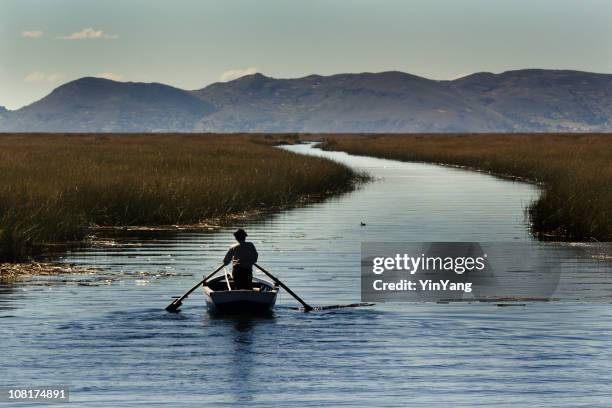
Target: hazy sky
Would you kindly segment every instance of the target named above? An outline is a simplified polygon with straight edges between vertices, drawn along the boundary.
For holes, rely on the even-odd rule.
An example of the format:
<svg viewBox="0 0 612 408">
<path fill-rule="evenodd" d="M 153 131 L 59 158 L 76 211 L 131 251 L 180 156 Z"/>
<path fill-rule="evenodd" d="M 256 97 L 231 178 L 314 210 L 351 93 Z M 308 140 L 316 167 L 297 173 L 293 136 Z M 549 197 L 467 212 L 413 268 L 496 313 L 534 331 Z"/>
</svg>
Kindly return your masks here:
<svg viewBox="0 0 612 408">
<path fill-rule="evenodd" d="M 63 0 L 0 0 L 0 104 L 13 109 L 37 100 L 62 83 L 84 76 L 100 76 L 127 81 L 161 82 L 186 89 L 193 89 L 255 71 L 274 77 L 298 77 L 313 73 L 324 74 L 371 71 L 399 70 L 434 79 L 449 79 L 480 71 L 500 72 L 520 68 L 562 68 L 612 73 L 612 0 L 259 0 L 111 1 Z"/>
</svg>

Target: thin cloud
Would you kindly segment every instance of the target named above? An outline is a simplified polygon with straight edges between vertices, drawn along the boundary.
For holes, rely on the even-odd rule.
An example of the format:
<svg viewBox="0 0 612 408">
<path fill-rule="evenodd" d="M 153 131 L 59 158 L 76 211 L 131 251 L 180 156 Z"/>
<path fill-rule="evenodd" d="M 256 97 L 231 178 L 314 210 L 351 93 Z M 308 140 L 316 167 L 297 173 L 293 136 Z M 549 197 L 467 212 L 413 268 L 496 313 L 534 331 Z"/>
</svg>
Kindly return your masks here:
<svg viewBox="0 0 612 408">
<path fill-rule="evenodd" d="M 236 79 L 246 75 L 254 74 L 258 72 L 258 68 L 254 66 L 241 69 L 233 69 L 223 72 L 221 76 L 220 75 L 220 80 L 224 82 Z"/>
<path fill-rule="evenodd" d="M 93 28 L 89 27 L 90 28 L 84 28 L 77 32 L 72 33 L 66 36 L 59 36 L 55 39 L 64 40 L 81 40 L 100 39 L 104 39 L 109 40 L 118 38 L 118 35 L 105 33 L 103 30 L 97 30 Z"/>
<path fill-rule="evenodd" d="M 27 31 L 22 31 L 21 34 L 22 37 L 30 38 L 34 39 L 42 37 L 43 33 L 42 31 L 34 30 L 28 31 L 30 30 L 25 30 Z"/>
<path fill-rule="evenodd" d="M 47 73 L 37 72 L 33 72 L 28 74 L 24 77 L 24 82 L 55 82 L 60 80 L 64 78 L 64 75 L 60 73 Z"/>
<path fill-rule="evenodd" d="M 119 81 L 123 79 L 122 75 L 111 72 L 103 72 L 95 75 L 95 77 L 99 78 L 110 79 L 108 80 Z"/>
</svg>

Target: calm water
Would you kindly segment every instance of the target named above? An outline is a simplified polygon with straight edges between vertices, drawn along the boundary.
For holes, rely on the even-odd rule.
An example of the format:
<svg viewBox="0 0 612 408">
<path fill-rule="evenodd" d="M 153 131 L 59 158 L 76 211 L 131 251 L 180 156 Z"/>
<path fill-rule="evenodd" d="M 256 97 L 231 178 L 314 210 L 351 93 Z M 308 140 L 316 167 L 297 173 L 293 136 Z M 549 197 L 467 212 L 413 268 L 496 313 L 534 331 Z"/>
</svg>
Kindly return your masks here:
<svg viewBox="0 0 612 408">
<path fill-rule="evenodd" d="M 569 273 L 561 301 L 504 308 L 491 304 L 380 304 L 370 308 L 346 309 L 306 314 L 290 309 L 297 304 L 284 292 L 272 318 L 216 318 L 205 312 L 203 298 L 198 291 L 185 302 L 180 315 L 163 312 L 171 297 L 182 293 L 218 265 L 232 239 L 229 228 L 225 230 L 107 237 L 95 244 L 67 254 L 61 261 L 102 268 L 93 275 L 42 279 L 18 285 L 0 287 L 1 383 L 7 386 L 69 385 L 73 406 L 189 406 L 400 406 L 568 406 L 612 406 L 612 312 L 609 269 L 591 260 L 576 259 L 574 246 L 560 248 L 580 266 L 578 275 Z M 323 154 L 368 172 L 378 180 L 338 198 L 273 215 L 244 225 L 260 252 L 260 264 L 268 267 L 307 301 L 315 305 L 359 302 L 359 254 L 361 241 L 530 241 L 524 221 L 524 207 L 539 194 L 533 186 L 451 168 L 357 157 L 339 153 L 323 153 L 303 144 L 289 149 L 309 154 Z"/>
</svg>

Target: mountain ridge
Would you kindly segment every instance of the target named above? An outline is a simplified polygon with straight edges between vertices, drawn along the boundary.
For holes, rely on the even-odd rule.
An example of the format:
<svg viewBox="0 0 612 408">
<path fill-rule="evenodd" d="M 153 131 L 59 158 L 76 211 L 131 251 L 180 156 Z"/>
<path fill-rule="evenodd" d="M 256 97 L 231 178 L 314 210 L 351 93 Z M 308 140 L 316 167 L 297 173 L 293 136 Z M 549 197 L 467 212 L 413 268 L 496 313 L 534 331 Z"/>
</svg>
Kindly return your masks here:
<svg viewBox="0 0 612 408">
<path fill-rule="evenodd" d="M 406 132 L 599 132 L 612 131 L 612 75 L 569 70 L 524 69 L 499 73 L 479 72 L 453 80 L 433 80 L 399 71 L 349 73 L 324 76 L 314 74 L 298 78 L 278 79 L 256 73 L 226 82 L 217 82 L 200 89 L 185 90 L 159 83 L 123 82 L 91 77 L 80 78 L 62 85 L 40 100 L 15 111 L 0 110 L 0 131 L 103 132 Z"/>
</svg>

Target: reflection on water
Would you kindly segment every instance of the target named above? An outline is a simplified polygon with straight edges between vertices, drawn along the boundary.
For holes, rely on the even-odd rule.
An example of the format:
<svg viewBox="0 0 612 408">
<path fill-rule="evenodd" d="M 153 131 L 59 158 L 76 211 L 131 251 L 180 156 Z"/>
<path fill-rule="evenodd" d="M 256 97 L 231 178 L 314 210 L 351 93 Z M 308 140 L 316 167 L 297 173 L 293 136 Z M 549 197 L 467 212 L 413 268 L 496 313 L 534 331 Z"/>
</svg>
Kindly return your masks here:
<svg viewBox="0 0 612 408">
<path fill-rule="evenodd" d="M 576 247 L 560 245 L 569 272 L 565 288 L 568 302 L 528 303 L 523 307 L 500 308 L 493 304 L 380 304 L 372 308 L 342 309 L 306 314 L 291 309 L 296 303 L 283 292 L 272 315 L 265 318 L 227 318 L 207 314 L 200 290 L 191 295 L 178 315 L 162 311 L 172 296 L 181 294 L 217 266 L 232 240 L 231 227 L 218 231 L 188 231 L 160 234 L 125 233 L 102 236 L 114 245 L 91 245 L 72 251 L 60 261 L 102 268 L 103 272 L 87 278 L 92 285 L 78 285 L 83 276 L 63 277 L 54 285 L 43 284 L 53 277 L 4 288 L 0 296 L 1 338 L 0 382 L 8 386 L 67 384 L 71 389 L 71 399 L 80 406 L 193 406 L 389 406 L 544 406 L 610 406 L 612 390 L 608 380 L 612 361 L 612 307 L 609 303 L 609 274 L 586 257 L 576 256 Z M 361 241 L 409 241 L 532 242 L 525 225 L 524 207 L 539 194 L 535 187 L 462 170 L 415 163 L 404 163 L 316 151 L 308 145 L 286 147 L 304 153 L 324 154 L 369 172 L 378 179 L 340 197 L 247 222 L 245 227 L 259 249 L 261 263 L 312 305 L 358 302 L 360 297 L 359 258 Z M 599 303 L 585 304 L 580 299 L 599 298 Z"/>
<path fill-rule="evenodd" d="M 252 401 L 256 391 L 256 381 L 253 381 L 253 368 L 255 361 L 253 354 L 257 347 L 255 326 L 258 322 L 254 318 L 246 317 L 230 319 L 233 331 L 228 337 L 231 341 L 228 345 L 228 353 L 231 357 L 228 388 L 233 396 L 233 400 L 237 402 L 247 402 Z"/>
</svg>

